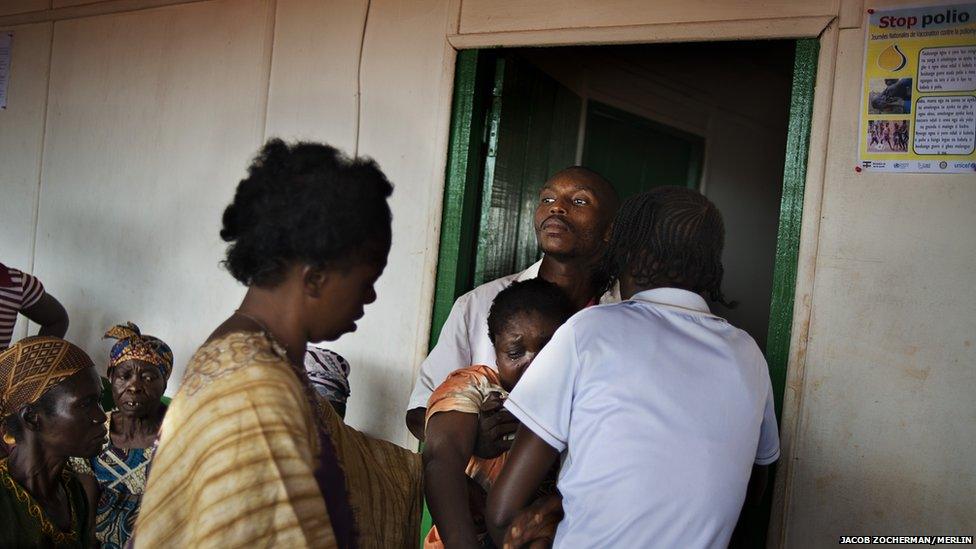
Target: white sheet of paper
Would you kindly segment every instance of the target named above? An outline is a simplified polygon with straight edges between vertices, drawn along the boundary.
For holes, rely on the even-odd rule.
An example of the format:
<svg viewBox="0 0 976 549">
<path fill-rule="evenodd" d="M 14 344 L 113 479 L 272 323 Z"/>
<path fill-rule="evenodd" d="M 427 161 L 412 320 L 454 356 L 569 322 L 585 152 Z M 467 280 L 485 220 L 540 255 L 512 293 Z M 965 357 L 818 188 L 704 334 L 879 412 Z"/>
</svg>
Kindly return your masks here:
<svg viewBox="0 0 976 549">
<path fill-rule="evenodd" d="M 0 109 L 5 109 L 7 104 L 7 93 L 10 75 L 11 56 L 12 56 L 11 50 L 13 34 L 11 31 L 4 33 L 0 33 Z"/>
</svg>

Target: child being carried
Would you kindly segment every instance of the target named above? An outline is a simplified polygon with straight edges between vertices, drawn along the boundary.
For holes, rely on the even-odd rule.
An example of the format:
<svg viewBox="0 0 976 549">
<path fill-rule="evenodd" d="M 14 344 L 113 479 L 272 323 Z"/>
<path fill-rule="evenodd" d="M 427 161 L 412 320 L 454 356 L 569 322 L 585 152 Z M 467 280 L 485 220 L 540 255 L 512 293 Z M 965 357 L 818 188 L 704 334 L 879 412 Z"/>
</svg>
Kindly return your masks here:
<svg viewBox="0 0 976 549">
<path fill-rule="evenodd" d="M 493 459 L 481 459 L 474 455 L 479 415 L 489 400 L 504 400 L 556 329 L 573 314 L 573 306 L 561 290 L 550 282 L 538 278 L 513 284 L 499 293 L 493 302 L 488 318 L 489 336 L 495 348 L 497 371 L 486 365 L 475 365 L 455 371 L 434 391 L 428 402 L 426 417 L 426 441 L 424 452 L 426 498 L 436 526 L 427 534 L 424 547 L 492 547 L 484 522 L 485 496 L 506 462 L 507 452 Z"/>
</svg>

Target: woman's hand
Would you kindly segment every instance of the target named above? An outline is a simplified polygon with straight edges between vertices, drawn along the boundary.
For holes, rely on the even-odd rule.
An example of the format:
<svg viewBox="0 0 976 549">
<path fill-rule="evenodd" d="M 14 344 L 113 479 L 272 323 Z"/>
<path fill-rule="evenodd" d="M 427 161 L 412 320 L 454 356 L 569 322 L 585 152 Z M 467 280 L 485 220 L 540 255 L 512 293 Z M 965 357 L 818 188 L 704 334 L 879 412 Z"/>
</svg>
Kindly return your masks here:
<svg viewBox="0 0 976 549">
<path fill-rule="evenodd" d="M 564 516 L 561 496 L 557 494 L 540 498 L 518 515 L 512 522 L 506 534 L 502 549 L 519 549 L 527 547 L 531 549 L 537 549 L 548 548 L 552 546 L 557 526 Z"/>
</svg>

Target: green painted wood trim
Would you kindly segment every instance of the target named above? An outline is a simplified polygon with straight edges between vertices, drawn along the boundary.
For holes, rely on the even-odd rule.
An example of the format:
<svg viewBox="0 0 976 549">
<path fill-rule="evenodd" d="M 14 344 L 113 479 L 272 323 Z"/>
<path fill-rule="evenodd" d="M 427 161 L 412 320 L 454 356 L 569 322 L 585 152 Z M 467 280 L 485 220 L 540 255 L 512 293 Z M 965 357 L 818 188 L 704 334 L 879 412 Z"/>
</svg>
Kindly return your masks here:
<svg viewBox="0 0 976 549">
<path fill-rule="evenodd" d="M 487 124 L 487 150 L 484 160 L 484 168 L 482 179 L 481 196 L 485 198 L 481 201 L 479 219 L 479 230 L 473 280 L 473 287 L 484 283 L 486 278 L 486 272 L 489 267 L 488 253 L 491 227 L 489 220 L 491 215 L 492 195 L 494 181 L 502 107 L 502 96 L 504 84 L 506 67 L 506 61 L 504 57 L 498 57 L 495 62 L 490 112 Z"/>
<path fill-rule="evenodd" d="M 457 297 L 472 287 L 474 257 L 471 245 L 478 226 L 480 191 L 484 137 L 485 92 L 481 89 L 482 83 L 494 68 L 494 55 L 478 50 L 460 50 L 456 59 L 450 135 L 446 173 L 433 310 L 428 346 L 432 349 Z M 423 547 L 425 538 L 433 523 L 428 507 L 424 501 L 418 547 Z"/>
<path fill-rule="evenodd" d="M 479 50 L 461 50 L 457 57 L 450 135 L 443 204 L 442 219 L 432 321 L 429 340 L 429 348 L 433 347 L 457 296 L 467 289 L 466 279 L 470 276 L 470 246 L 465 245 L 465 232 L 472 229 L 471 217 L 475 214 L 478 195 L 476 187 L 480 166 L 480 151 L 483 123 L 478 117 L 477 93 L 479 58 Z"/>
<path fill-rule="evenodd" d="M 785 387 L 790 347 L 804 193 L 819 45 L 818 39 L 801 39 L 796 42 L 795 58 L 783 183 L 774 271 L 766 354 L 775 398 L 776 414 L 780 416 Z"/>
</svg>

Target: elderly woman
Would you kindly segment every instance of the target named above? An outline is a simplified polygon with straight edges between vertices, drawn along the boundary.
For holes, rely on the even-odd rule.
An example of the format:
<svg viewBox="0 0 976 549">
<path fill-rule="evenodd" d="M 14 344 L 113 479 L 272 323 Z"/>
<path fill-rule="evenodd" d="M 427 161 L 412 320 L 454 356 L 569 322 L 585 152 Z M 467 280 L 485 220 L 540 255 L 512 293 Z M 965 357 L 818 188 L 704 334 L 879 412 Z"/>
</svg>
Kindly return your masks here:
<svg viewBox="0 0 976 549">
<path fill-rule="evenodd" d="M 0 354 L 0 418 L 3 424 L 3 439 L 12 448 L 8 457 L 0 462 L 0 547 L 88 547 L 93 543 L 89 507 L 82 485 L 65 467 L 69 457 L 92 457 L 100 450 L 106 435 L 105 416 L 100 404 L 101 384 L 91 359 L 77 346 L 51 335 L 24 338 Z"/>
<path fill-rule="evenodd" d="M 304 363 L 307 343 L 334 340 L 355 329 L 366 305 L 376 300 L 374 284 L 383 271 L 391 243 L 390 183 L 372 160 L 348 158 L 332 147 L 310 143 L 289 144 L 273 139 L 266 144 L 238 186 L 233 202 L 224 212 L 221 236 L 229 245 L 225 264 L 231 274 L 248 288 L 240 307 L 218 326 L 190 360 L 185 377 L 166 414 L 135 531 L 135 547 L 415 547 L 420 484 L 419 457 L 388 443 L 375 442 L 344 426 L 332 407 L 317 395 L 306 374 Z"/>
<path fill-rule="evenodd" d="M 127 323 L 111 328 L 104 337 L 118 340 L 111 349 L 108 374 L 116 409 L 110 413 L 107 423 L 109 438 L 97 456 L 88 460 L 73 458 L 71 464 L 83 482 L 96 510 L 95 536 L 104 548 L 122 548 L 131 535 L 142 497 L 158 431 L 165 412 L 161 399 L 173 366 L 173 353 L 167 344 L 153 336 L 143 336 L 135 324 Z"/>
</svg>

